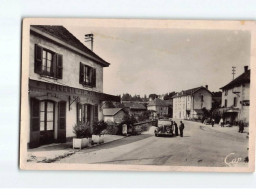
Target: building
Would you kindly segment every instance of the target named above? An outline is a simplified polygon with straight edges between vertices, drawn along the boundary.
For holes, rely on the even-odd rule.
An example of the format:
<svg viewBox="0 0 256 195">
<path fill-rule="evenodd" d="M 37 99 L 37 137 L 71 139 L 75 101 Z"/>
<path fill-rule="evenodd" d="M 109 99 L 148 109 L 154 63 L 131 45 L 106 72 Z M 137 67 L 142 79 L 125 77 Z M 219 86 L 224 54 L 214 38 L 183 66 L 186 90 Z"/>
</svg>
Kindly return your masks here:
<svg viewBox="0 0 256 195">
<path fill-rule="evenodd" d="M 165 101 L 158 98 L 154 98 L 156 99 L 149 101 L 148 106 L 147 104 L 147 109 L 155 112 L 158 117 L 160 117 L 167 116 L 168 114 L 168 103 L 167 105 Z"/>
<path fill-rule="evenodd" d="M 102 101 L 120 101 L 119 97 L 103 93 L 103 68 L 111 65 L 85 46 L 73 35 L 65 28 L 61 26 L 31 25 L 30 30 L 29 64 L 28 87 L 29 87 L 27 104 L 29 108 L 29 118 L 30 122 L 27 127 L 29 132 L 28 137 L 28 141 L 29 147 L 36 147 L 45 144 L 56 142 L 65 142 L 67 138 L 74 136 L 73 127 L 76 123 L 87 122 L 91 125 L 94 121 L 103 119 L 103 112 L 101 107 Z"/>
<path fill-rule="evenodd" d="M 141 114 L 146 111 L 147 111 L 147 109 L 145 105 L 145 102 L 138 102 L 128 101 L 124 101 L 123 100 L 122 105 L 129 113 L 131 115 L 137 116 Z"/>
<path fill-rule="evenodd" d="M 173 97 L 173 118 L 182 119 L 201 119 L 203 115 L 203 108 L 207 109 L 205 110 L 210 110 L 212 107 L 212 94 L 208 89 L 208 88 L 207 84 L 204 88 L 203 86 L 183 91 L 176 93 Z"/>
<path fill-rule="evenodd" d="M 250 95 L 250 71 L 246 65 L 244 68 L 244 73 L 239 76 L 224 86 L 220 88 L 222 91 L 222 101 L 221 105 L 222 109 L 219 109 L 221 113 L 225 123 L 229 123 L 234 124 L 241 120 L 248 124 L 249 122 L 249 117 Z"/>
<path fill-rule="evenodd" d="M 126 113 L 124 109 L 122 108 L 105 108 L 103 109 L 103 113 L 104 121 L 106 122 L 110 122 L 121 123 Z"/>
</svg>

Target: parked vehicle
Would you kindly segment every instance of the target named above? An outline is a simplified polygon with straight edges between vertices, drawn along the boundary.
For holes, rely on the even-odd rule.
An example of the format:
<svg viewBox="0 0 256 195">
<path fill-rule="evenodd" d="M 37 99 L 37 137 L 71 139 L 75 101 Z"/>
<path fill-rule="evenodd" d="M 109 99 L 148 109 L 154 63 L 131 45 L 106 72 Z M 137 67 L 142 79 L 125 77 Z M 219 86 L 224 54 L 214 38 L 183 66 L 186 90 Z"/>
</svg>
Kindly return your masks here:
<svg viewBox="0 0 256 195">
<path fill-rule="evenodd" d="M 158 120 L 158 125 L 155 131 L 155 135 L 156 137 L 161 136 L 173 136 L 173 133 L 172 124 L 171 120 L 165 119 L 161 119 L 163 120 Z"/>
</svg>

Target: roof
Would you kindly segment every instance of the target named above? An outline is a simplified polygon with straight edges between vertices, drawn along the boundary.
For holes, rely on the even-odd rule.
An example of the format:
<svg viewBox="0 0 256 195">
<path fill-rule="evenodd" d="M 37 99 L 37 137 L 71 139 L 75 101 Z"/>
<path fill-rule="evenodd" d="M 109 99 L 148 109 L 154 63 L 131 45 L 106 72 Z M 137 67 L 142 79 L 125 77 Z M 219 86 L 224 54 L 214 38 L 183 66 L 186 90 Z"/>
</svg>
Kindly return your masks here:
<svg viewBox="0 0 256 195">
<path fill-rule="evenodd" d="M 199 87 L 198 87 L 186 90 L 176 93 L 173 97 L 174 98 L 183 96 L 192 95 L 196 92 L 201 89 L 207 90 L 208 92 L 212 94 L 208 89 L 202 86 L 201 86 Z"/>
<path fill-rule="evenodd" d="M 158 98 L 155 98 L 155 99 L 149 102 L 148 105 L 149 106 L 168 106 L 165 101 Z"/>
<path fill-rule="evenodd" d="M 74 47 L 92 56 L 98 60 L 103 66 L 108 66 L 111 64 L 107 62 L 100 57 L 82 43 L 72 34 L 64 27 L 62 26 L 42 25 L 31 25 L 31 27 L 33 27 L 56 38 L 68 44 L 69 45 Z"/>
<path fill-rule="evenodd" d="M 146 108 L 142 103 L 130 102 L 124 102 L 122 103 L 124 107 L 127 107 L 134 110 L 146 110 Z"/>
<path fill-rule="evenodd" d="M 123 108 L 106 108 L 104 109 L 103 110 L 103 115 L 106 116 L 112 116 L 116 115 L 119 111 L 123 110 Z"/>
<path fill-rule="evenodd" d="M 248 70 L 246 71 L 242 74 L 230 82 L 226 85 L 219 89 L 230 89 L 236 86 L 246 83 L 250 83 L 250 70 Z"/>
</svg>

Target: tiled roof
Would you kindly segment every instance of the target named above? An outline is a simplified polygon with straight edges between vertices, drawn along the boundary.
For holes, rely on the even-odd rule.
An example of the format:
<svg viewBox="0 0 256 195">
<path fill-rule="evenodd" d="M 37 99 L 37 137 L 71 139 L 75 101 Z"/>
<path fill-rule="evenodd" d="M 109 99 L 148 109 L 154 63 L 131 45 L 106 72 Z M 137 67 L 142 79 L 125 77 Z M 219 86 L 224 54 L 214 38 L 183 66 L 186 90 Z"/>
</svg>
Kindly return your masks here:
<svg viewBox="0 0 256 195">
<path fill-rule="evenodd" d="M 202 86 L 200 87 L 198 87 L 186 90 L 176 93 L 173 97 L 174 98 L 184 96 L 191 95 L 195 93 L 197 91 L 201 89 L 205 89 L 206 90 L 210 93 L 211 93 L 208 89 Z"/>
<path fill-rule="evenodd" d="M 248 70 L 246 71 L 242 74 L 236 78 L 226 85 L 219 89 L 229 89 L 234 87 L 245 83 L 249 83 L 250 81 L 250 70 Z"/>
<path fill-rule="evenodd" d="M 106 116 L 112 116 L 116 115 L 119 111 L 123 110 L 123 108 L 106 108 L 104 109 L 103 110 L 103 115 Z"/>
<path fill-rule="evenodd" d="M 146 110 L 146 108 L 142 103 L 130 102 L 124 102 L 122 103 L 124 107 L 127 107 L 131 109 L 138 110 Z"/>
<path fill-rule="evenodd" d="M 31 27 L 33 27 L 56 38 L 86 53 L 92 56 L 98 60 L 100 63 L 101 61 L 101 65 L 105 66 L 109 66 L 109 63 L 104 60 L 92 51 L 89 49 L 82 43 L 72 34 L 71 34 L 65 27 L 61 26 L 43 25 L 31 25 Z"/>
<path fill-rule="evenodd" d="M 149 106 L 168 106 L 165 101 L 158 98 L 155 98 L 155 99 L 149 102 L 148 105 Z"/>
</svg>

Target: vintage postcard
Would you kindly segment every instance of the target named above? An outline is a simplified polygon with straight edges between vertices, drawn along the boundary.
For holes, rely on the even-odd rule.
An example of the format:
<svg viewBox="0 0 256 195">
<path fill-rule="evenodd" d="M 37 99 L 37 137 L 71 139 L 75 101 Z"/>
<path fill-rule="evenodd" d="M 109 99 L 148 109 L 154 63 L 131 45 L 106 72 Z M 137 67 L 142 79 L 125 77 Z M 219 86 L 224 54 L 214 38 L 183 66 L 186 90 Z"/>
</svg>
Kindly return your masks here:
<svg viewBox="0 0 256 195">
<path fill-rule="evenodd" d="M 256 61 L 256 21 L 248 21 L 151 20 L 131 19 L 113 19 L 25 18 L 22 25 L 22 54 L 20 144 L 20 168 L 26 170 L 111 170 L 134 171 L 182 171 L 223 172 L 253 172 L 255 164 L 255 131 L 256 87 L 255 83 Z"/>
</svg>

